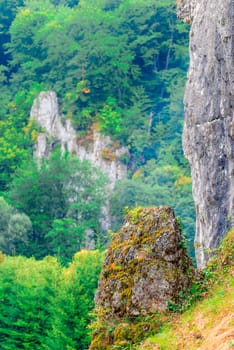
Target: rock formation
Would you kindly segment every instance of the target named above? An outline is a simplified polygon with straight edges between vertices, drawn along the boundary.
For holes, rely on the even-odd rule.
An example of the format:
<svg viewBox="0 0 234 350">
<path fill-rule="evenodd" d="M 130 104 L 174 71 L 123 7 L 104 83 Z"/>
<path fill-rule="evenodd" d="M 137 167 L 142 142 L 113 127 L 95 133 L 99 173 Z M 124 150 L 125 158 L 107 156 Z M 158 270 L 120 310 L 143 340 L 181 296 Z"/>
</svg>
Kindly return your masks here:
<svg viewBox="0 0 234 350">
<path fill-rule="evenodd" d="M 191 261 L 183 247 L 180 229 L 172 209 L 168 207 L 160 207 L 143 209 L 137 208 L 130 211 L 125 218 L 125 222 L 122 228 L 114 237 L 107 251 L 99 284 L 95 299 L 97 309 L 102 309 L 101 313 L 107 323 L 112 323 L 114 318 L 118 324 L 118 322 L 127 318 L 132 318 L 141 317 L 167 310 L 169 303 L 177 303 L 181 292 L 189 288 L 194 269 L 191 264 Z M 97 339 L 94 337 L 91 349 L 103 349 L 106 347 L 97 347 Z"/>
<path fill-rule="evenodd" d="M 104 174 L 106 174 L 110 181 L 111 188 L 113 188 L 117 180 L 125 177 L 127 173 L 127 168 L 119 159 L 120 157 L 128 152 L 127 147 L 120 147 L 112 142 L 109 136 L 104 136 L 98 131 L 91 129 L 86 137 L 82 139 L 78 139 L 77 134 L 72 125 L 71 120 L 67 119 L 62 123 L 62 117 L 59 113 L 58 102 L 55 92 L 51 91 L 41 92 L 35 100 L 30 113 L 30 118 L 34 119 L 43 128 L 43 132 L 39 132 L 36 148 L 35 155 L 40 158 L 48 155 L 56 143 L 61 144 L 62 151 L 66 150 L 71 154 L 75 154 L 82 160 L 88 160 L 93 164 L 101 168 Z"/>
<path fill-rule="evenodd" d="M 56 144 L 60 144 L 63 152 L 67 150 L 71 154 L 75 154 L 82 160 L 88 160 L 94 165 L 99 167 L 109 180 L 109 188 L 113 189 L 116 181 L 127 176 L 127 167 L 120 160 L 121 156 L 128 153 L 127 147 L 119 147 L 117 144 L 113 143 L 109 136 L 104 136 L 94 128 L 89 130 L 86 137 L 78 139 L 77 134 L 72 125 L 71 120 L 67 119 L 62 122 L 63 118 L 59 113 L 58 101 L 55 92 L 51 91 L 46 92 L 41 92 L 34 102 L 30 114 L 30 118 L 35 120 L 37 124 L 41 127 L 43 131 L 38 133 L 37 142 L 35 149 L 35 155 L 39 158 L 48 156 Z M 103 209 L 103 217 L 102 226 L 105 230 L 111 227 L 108 201 Z"/>
<path fill-rule="evenodd" d="M 109 247 L 106 256 L 98 290 L 96 296 L 96 304 L 110 310 L 112 315 L 114 314 L 120 316 L 126 315 L 131 316 L 143 315 L 159 311 L 166 310 L 168 306 L 168 301 L 175 301 L 178 296 L 179 291 L 186 289 L 189 283 L 186 273 L 190 265 L 190 260 L 187 256 L 182 244 L 182 240 L 179 227 L 172 209 L 168 207 L 157 207 L 147 209 L 137 208 L 130 211 L 126 217 L 125 222 L 121 230 L 117 233 Z"/>
<path fill-rule="evenodd" d="M 234 108 L 234 0 L 218 0 L 214 1 L 200 0 L 178 0 L 178 13 L 180 17 L 191 23 L 190 42 L 190 65 L 184 101 L 185 105 L 185 122 L 183 136 L 183 143 L 185 154 L 191 164 L 193 187 L 193 192 L 197 216 L 195 245 L 198 268 L 203 268 L 213 248 L 217 247 L 220 240 L 234 223 Z"/>
<path fill-rule="evenodd" d="M 71 120 L 67 120 L 63 126 L 59 112 L 58 102 L 56 94 L 52 91 L 48 91 L 46 92 L 41 92 L 38 97 L 34 101 L 33 105 L 31 109 L 30 118 L 35 120 L 37 124 L 41 127 L 43 131 L 38 134 L 37 143 L 35 149 L 35 156 L 39 158 L 46 157 L 49 155 L 56 143 L 60 143 L 63 151 L 67 149 L 69 153 L 75 153 L 77 149 L 77 144 L 76 146 L 77 138 L 76 133 L 71 124 Z"/>
</svg>

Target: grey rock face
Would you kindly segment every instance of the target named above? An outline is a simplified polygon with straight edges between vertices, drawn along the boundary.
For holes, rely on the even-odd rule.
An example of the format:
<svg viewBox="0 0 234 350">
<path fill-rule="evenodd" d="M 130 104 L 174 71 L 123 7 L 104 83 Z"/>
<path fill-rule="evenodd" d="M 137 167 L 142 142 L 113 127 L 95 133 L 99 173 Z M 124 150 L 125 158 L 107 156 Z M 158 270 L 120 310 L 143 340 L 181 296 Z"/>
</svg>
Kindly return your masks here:
<svg viewBox="0 0 234 350">
<path fill-rule="evenodd" d="M 116 235 L 113 239 L 107 251 L 96 297 L 96 307 L 103 307 L 106 318 L 111 317 L 117 317 L 145 315 L 160 311 L 167 310 L 169 301 L 175 302 L 178 300 L 179 292 L 188 288 L 193 276 L 193 268 L 190 260 L 181 244 L 181 235 L 172 209 L 168 207 L 158 207 L 145 209 L 139 208 L 130 211 L 126 217 L 124 226 Z"/>
<path fill-rule="evenodd" d="M 57 143 L 61 144 L 62 151 L 68 150 L 69 153 L 77 153 L 77 137 L 75 131 L 71 125 L 71 121 L 67 120 L 63 125 L 59 114 L 58 101 L 55 92 L 51 91 L 47 91 L 45 92 L 41 92 L 35 100 L 31 109 L 30 118 L 35 120 L 38 124 L 44 131 L 39 133 L 35 150 L 35 156 L 39 158 L 48 156 L 53 148 Z"/>
<path fill-rule="evenodd" d="M 216 247 L 223 236 L 234 222 L 234 84 L 234 0 L 200 0 L 194 1 L 179 1 L 178 8 L 179 15 L 187 20 L 189 16 L 192 22 L 190 36 L 190 65 L 184 101 L 185 105 L 185 123 L 183 137 L 183 142 L 185 154 L 191 165 L 193 185 L 193 192 L 197 216 L 195 246 L 198 267 L 204 268 L 212 249 Z"/>
</svg>

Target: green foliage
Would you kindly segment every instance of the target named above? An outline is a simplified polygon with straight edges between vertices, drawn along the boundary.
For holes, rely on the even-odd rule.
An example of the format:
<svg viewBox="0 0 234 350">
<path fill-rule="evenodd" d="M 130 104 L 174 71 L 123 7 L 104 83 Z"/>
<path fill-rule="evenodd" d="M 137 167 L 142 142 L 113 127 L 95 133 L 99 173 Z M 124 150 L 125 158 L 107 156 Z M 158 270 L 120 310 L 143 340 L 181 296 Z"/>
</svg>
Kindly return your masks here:
<svg viewBox="0 0 234 350">
<path fill-rule="evenodd" d="M 177 168 L 176 172 L 188 177 L 187 166 L 183 156 L 181 141 L 183 110 L 182 99 L 186 75 L 187 64 L 188 28 L 176 19 L 174 0 L 160 1 L 136 1 L 132 0 L 106 1 L 31 0 L 22 2 L 10 1 L 7 6 L 7 14 L 4 29 L 6 33 L 4 51 L 11 59 L 6 67 L 3 61 L 0 71 L 0 80 L 2 95 L 0 106 L 1 131 L 0 136 L 0 190 L 5 191 L 18 166 L 28 159 L 37 136 L 37 127 L 27 122 L 33 100 L 41 90 L 55 89 L 59 97 L 60 106 L 65 116 L 70 119 L 79 133 L 83 135 L 91 124 L 98 123 L 102 132 L 113 137 L 129 148 L 130 156 L 129 167 L 133 173 L 143 165 L 148 168 L 147 173 L 152 172 L 151 180 L 143 181 L 128 180 L 118 187 L 123 195 L 120 201 L 116 199 L 112 210 L 118 221 L 124 206 L 169 204 L 176 207 L 177 215 L 181 216 L 187 230 L 186 237 L 192 237 L 194 216 L 189 185 L 174 186 L 174 174 L 168 174 L 167 165 Z M 38 226 L 45 225 L 36 232 L 54 231 L 53 238 L 59 236 L 59 229 L 54 227 L 53 219 L 63 220 L 65 209 L 61 215 L 50 215 L 49 222 L 45 222 L 48 215 L 38 214 L 41 220 L 31 219 Z M 50 251 L 55 253 L 55 247 L 52 243 Z M 40 233 L 36 236 L 41 240 Z M 150 193 L 153 185 L 154 191 Z"/>
<path fill-rule="evenodd" d="M 153 136 L 156 132 L 158 115 L 163 123 L 168 117 L 168 107 L 173 99 L 174 90 L 173 86 L 177 85 L 177 91 L 182 89 L 177 82 L 185 77 L 186 63 L 187 31 L 185 26 L 176 22 L 175 10 L 173 1 L 160 2 L 156 3 L 151 0 L 138 2 L 122 0 L 115 4 L 104 1 L 92 2 L 82 1 L 72 9 L 65 5 L 69 3 L 58 1 L 54 2 L 36 1 L 25 1 L 25 6 L 18 11 L 17 15 L 10 28 L 11 41 L 8 45 L 8 50 L 12 56 L 12 81 L 16 89 L 20 87 L 30 88 L 34 82 L 43 83 L 48 88 L 54 89 L 60 96 L 64 110 L 68 115 L 72 114 L 74 125 L 80 129 L 85 129 L 97 118 L 104 127 L 104 131 L 117 136 L 125 142 L 129 142 L 132 132 L 136 130 L 143 113 L 145 118 L 152 112 L 153 116 L 149 129 Z M 123 116 L 136 106 L 139 102 L 136 98 L 141 88 L 149 102 L 148 107 L 144 106 L 144 101 L 140 101 L 140 110 L 141 114 L 132 120 L 131 131 L 123 128 L 122 122 Z M 109 112 L 113 114 L 114 126 L 105 115 Z M 78 115 L 87 109 L 89 113 L 84 113 L 81 121 Z M 148 148 L 152 142 L 153 137 L 146 143 Z M 110 101 L 115 101 L 115 108 Z"/>
<path fill-rule="evenodd" d="M 116 100 L 112 98 L 107 98 L 107 103 L 100 112 L 98 117 L 100 125 L 101 131 L 107 135 L 111 133 L 112 134 L 116 136 L 114 137 L 118 137 L 122 130 L 123 119 L 121 110 L 116 104 Z"/>
<path fill-rule="evenodd" d="M 53 292 L 54 282 L 59 279 L 59 267 L 55 259 L 48 258 L 41 262 L 37 262 L 33 259 L 28 260 L 21 257 L 7 258 L 1 263 L 0 276 L 0 293 L 2 302 L 0 306 L 0 337 L 2 349 L 30 349 L 30 347 L 36 349 L 41 349 L 42 340 L 46 336 L 46 332 L 50 324 L 48 305 L 50 296 Z"/>
<path fill-rule="evenodd" d="M 23 213 L 18 212 L 5 201 L 3 197 L 0 197 L 0 250 L 6 254 L 14 254 L 22 247 L 27 246 L 28 240 L 29 235 L 32 228 L 32 224 L 28 216 Z"/>
<path fill-rule="evenodd" d="M 42 160 L 39 166 L 37 159 L 30 161 L 17 171 L 17 175 L 12 181 L 9 194 L 12 204 L 30 217 L 33 229 L 27 249 L 18 253 L 40 257 L 50 254 L 60 254 L 62 259 L 66 260 L 71 258 L 75 251 L 79 250 L 82 246 L 86 230 L 91 229 L 95 236 L 99 231 L 99 221 L 101 208 L 104 198 L 103 187 L 105 183 L 105 179 L 98 169 L 92 166 L 87 161 L 81 162 L 76 156 L 62 156 L 57 151 L 48 159 Z"/>
<path fill-rule="evenodd" d="M 4 95 L 10 91 L 14 94 L 32 95 L 31 91 L 46 89 L 54 89 L 60 97 L 61 106 L 67 117 L 72 119 L 73 125 L 81 132 L 87 130 L 90 124 L 98 120 L 104 133 L 111 134 L 130 147 L 132 163 L 139 165 L 152 158 L 158 158 L 162 148 L 167 150 L 172 140 L 177 140 L 167 153 L 174 152 L 181 152 L 181 146 L 178 142 L 181 132 L 181 122 L 183 114 L 182 98 L 187 62 L 188 31 L 185 25 L 176 21 L 174 0 L 159 2 L 151 0 L 136 2 L 132 0 L 106 1 L 89 1 L 37 0 L 23 1 L 9 1 L 7 7 L 3 9 L 3 17 L 8 19 L 4 27 L 8 37 L 5 50 L 11 59 L 8 67 L 2 66 L 3 75 L 2 82 L 4 90 L 9 87 Z M 5 174 L 4 183 L 9 182 L 9 175 L 26 156 L 16 154 L 10 158 L 5 166 Z M 28 118 L 30 106 L 23 106 L 16 103 L 18 118 L 23 123 Z M 15 146 L 21 150 L 26 145 L 16 138 Z M 10 141 L 6 147 L 14 148 Z M 9 86 L 7 77 L 11 77 Z M 180 161 L 184 158 L 179 155 Z"/>
<path fill-rule="evenodd" d="M 87 327 L 90 321 L 90 313 L 94 305 L 94 295 L 97 287 L 98 279 L 101 270 L 103 258 L 103 254 L 98 251 L 81 251 L 75 255 L 73 260 L 68 269 L 64 270 L 63 277 L 61 281 L 61 287 L 58 292 L 57 297 L 53 299 L 52 310 L 52 330 L 47 336 L 45 349 L 53 349 L 71 349 L 78 350 L 87 349 L 91 339 Z"/>
<path fill-rule="evenodd" d="M 16 15 L 18 6 L 22 6 L 23 4 L 23 0 L 8 0 L 7 2 L 3 0 L 0 0 L 0 66 L 3 65 L 1 64 L 6 65 L 8 60 L 10 59 L 9 55 L 4 49 L 4 45 L 8 42 L 10 41 L 9 28 L 12 22 Z"/>
<path fill-rule="evenodd" d="M 93 300 L 103 259 L 103 254 L 98 251 L 89 252 L 84 250 L 74 256 L 73 261 L 68 268 L 62 268 L 58 261 L 54 258 L 48 257 L 41 261 L 36 261 L 32 258 L 28 259 L 21 257 L 16 257 L 12 258 L 6 257 L 0 263 L 0 335 L 1 349 L 5 350 L 10 349 L 38 350 L 45 349 L 52 350 L 71 349 L 86 350 L 90 340 L 87 328 L 90 318 L 89 314 L 94 304 Z"/>
<path fill-rule="evenodd" d="M 24 149 L 25 142 L 24 135 L 23 135 L 15 122 L 15 118 L 13 116 L 9 115 L 7 119 L 3 120 L 0 120 L 0 165 L 0 191 L 6 190 L 7 184 L 9 183 L 11 174 L 15 171 L 16 167 L 21 161 L 27 157 L 28 151 Z"/>
<path fill-rule="evenodd" d="M 29 90 L 19 90 L 13 98 L 9 90 L 5 85 L 3 88 L 3 98 L 0 102 L 0 177 L 0 191 L 6 191 L 12 175 L 15 172 L 16 168 L 32 154 L 32 141 L 35 141 L 32 136 L 33 129 L 32 127 L 29 134 L 27 124 L 31 123 L 28 121 L 32 104 L 34 99 L 43 86 L 37 83 L 33 83 Z"/>
<path fill-rule="evenodd" d="M 75 252 L 81 249 L 84 240 L 84 236 L 86 227 L 82 227 L 82 225 L 77 225 L 76 219 L 68 218 L 61 219 L 54 219 L 52 229 L 44 237 L 48 239 L 51 253 L 59 256 L 62 262 L 66 262 L 69 261 Z"/>
</svg>

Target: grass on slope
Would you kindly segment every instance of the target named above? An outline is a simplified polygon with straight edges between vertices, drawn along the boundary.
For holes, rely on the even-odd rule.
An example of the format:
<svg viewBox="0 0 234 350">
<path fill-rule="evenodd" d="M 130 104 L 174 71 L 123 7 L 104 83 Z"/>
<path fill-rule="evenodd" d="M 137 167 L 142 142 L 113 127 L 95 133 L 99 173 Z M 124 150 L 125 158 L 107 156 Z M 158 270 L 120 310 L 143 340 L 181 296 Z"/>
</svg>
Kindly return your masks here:
<svg viewBox="0 0 234 350">
<path fill-rule="evenodd" d="M 212 260 L 208 267 L 207 271 L 211 277 L 210 278 L 209 287 L 205 297 L 202 301 L 198 302 L 181 315 L 175 315 L 171 317 L 169 322 L 161 328 L 159 333 L 150 337 L 136 348 L 139 350 L 230 350 L 234 349 L 234 266 L 233 262 L 234 258 L 234 229 L 229 232 L 223 242 L 216 258 Z"/>
</svg>

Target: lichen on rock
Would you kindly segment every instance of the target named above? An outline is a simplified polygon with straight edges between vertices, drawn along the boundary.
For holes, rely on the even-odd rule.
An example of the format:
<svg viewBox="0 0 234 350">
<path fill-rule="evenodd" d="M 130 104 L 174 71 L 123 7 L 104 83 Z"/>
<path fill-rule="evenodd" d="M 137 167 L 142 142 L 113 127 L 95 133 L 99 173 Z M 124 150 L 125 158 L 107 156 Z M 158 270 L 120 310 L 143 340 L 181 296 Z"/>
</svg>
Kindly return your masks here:
<svg viewBox="0 0 234 350">
<path fill-rule="evenodd" d="M 194 271 L 190 259 L 187 255 L 184 247 L 179 225 L 171 208 L 163 206 L 153 208 L 136 208 L 127 213 L 123 227 L 114 237 L 107 251 L 97 293 L 95 299 L 97 309 L 102 310 L 102 319 L 112 324 L 113 320 L 122 320 L 126 318 L 139 318 L 166 311 L 170 302 L 177 303 L 179 299 L 180 292 L 187 290 L 190 286 Z M 99 349 L 95 335 L 90 349 Z"/>
</svg>

